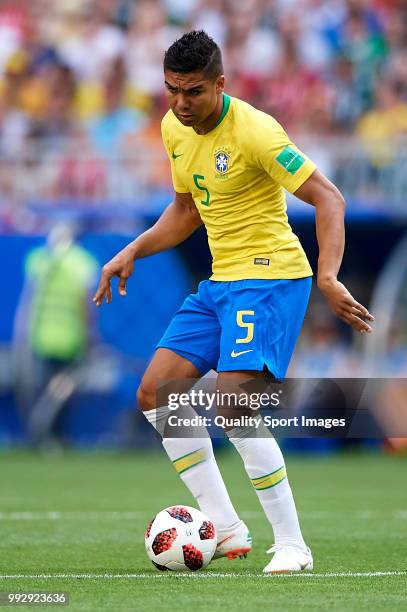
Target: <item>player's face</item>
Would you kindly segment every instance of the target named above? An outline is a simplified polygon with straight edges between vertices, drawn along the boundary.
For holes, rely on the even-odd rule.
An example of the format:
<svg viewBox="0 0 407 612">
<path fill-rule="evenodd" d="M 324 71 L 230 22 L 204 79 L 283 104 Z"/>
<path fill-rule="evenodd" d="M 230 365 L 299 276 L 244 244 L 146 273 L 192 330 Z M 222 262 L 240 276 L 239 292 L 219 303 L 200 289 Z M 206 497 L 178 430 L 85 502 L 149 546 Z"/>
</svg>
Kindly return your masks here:
<svg viewBox="0 0 407 612">
<path fill-rule="evenodd" d="M 178 73 L 170 71 L 165 71 L 165 80 L 166 94 L 171 109 L 180 122 L 185 126 L 196 127 L 205 122 L 217 110 L 219 95 L 224 90 L 224 79 L 223 75 L 219 77 L 215 80 L 211 80 L 205 77 L 202 72 L 185 73 Z"/>
</svg>

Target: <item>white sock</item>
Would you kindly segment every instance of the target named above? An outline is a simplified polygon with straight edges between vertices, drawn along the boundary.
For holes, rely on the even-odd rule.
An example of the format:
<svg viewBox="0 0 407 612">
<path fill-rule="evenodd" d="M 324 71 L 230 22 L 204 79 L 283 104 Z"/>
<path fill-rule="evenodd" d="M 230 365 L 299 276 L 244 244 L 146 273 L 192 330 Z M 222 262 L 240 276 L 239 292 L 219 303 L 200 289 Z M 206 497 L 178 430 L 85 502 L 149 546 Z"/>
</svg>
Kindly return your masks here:
<svg viewBox="0 0 407 612">
<path fill-rule="evenodd" d="M 163 438 L 162 443 L 175 468 L 183 481 L 197 502 L 201 511 L 211 519 L 217 529 L 221 530 L 232 526 L 240 520 L 231 502 L 215 458 L 211 441 L 207 430 L 203 427 L 196 430 L 200 437 L 181 438 L 165 437 L 165 427 L 168 417 L 171 412 L 168 407 L 161 407 L 144 412 L 145 418 L 153 425 Z M 197 415 L 192 407 L 183 408 L 182 416 L 190 418 Z M 180 416 L 178 409 L 176 416 Z"/>
<path fill-rule="evenodd" d="M 252 428 L 235 428 L 226 433 L 243 460 L 246 471 L 255 489 L 264 511 L 272 526 L 276 546 L 294 546 L 302 549 L 306 548 L 299 524 L 298 517 L 291 489 L 287 477 L 284 459 L 280 449 L 277 443 L 263 423 L 258 429 Z"/>
</svg>

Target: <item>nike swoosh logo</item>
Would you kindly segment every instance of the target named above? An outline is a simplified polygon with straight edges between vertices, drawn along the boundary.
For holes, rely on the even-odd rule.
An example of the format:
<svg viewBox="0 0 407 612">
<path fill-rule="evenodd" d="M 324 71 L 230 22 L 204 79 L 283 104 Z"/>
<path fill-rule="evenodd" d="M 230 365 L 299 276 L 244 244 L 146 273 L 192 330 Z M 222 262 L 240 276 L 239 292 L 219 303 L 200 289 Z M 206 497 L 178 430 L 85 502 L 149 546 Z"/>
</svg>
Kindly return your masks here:
<svg viewBox="0 0 407 612">
<path fill-rule="evenodd" d="M 300 564 L 301 571 L 305 570 L 309 564 L 309 562 L 307 562 L 303 564 Z"/>
<path fill-rule="evenodd" d="M 174 151 L 172 154 L 172 158 L 175 160 L 179 157 L 183 155 L 184 154 L 176 154 Z"/>
<path fill-rule="evenodd" d="M 217 541 L 217 546 L 219 546 L 226 543 L 228 541 L 233 538 L 233 534 L 228 536 L 227 536 L 218 542 Z"/>
<path fill-rule="evenodd" d="M 242 351 L 236 353 L 234 349 L 231 353 L 231 357 L 234 358 L 247 353 L 250 352 L 251 352 L 255 349 L 251 349 Z"/>
</svg>

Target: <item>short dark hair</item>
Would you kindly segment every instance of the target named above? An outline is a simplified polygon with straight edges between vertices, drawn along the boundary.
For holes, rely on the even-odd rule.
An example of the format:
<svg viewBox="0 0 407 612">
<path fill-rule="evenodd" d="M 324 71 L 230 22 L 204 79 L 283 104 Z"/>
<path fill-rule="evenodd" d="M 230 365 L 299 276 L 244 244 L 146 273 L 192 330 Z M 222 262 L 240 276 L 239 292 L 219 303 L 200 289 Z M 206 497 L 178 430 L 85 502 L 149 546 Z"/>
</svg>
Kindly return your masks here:
<svg viewBox="0 0 407 612">
<path fill-rule="evenodd" d="M 223 68 L 221 51 L 219 47 L 211 37 L 201 29 L 200 31 L 192 31 L 185 34 L 171 45 L 165 53 L 164 58 L 164 70 L 170 70 L 174 72 L 183 73 L 202 71 L 207 78 L 211 79 L 215 79 L 223 73 Z"/>
</svg>

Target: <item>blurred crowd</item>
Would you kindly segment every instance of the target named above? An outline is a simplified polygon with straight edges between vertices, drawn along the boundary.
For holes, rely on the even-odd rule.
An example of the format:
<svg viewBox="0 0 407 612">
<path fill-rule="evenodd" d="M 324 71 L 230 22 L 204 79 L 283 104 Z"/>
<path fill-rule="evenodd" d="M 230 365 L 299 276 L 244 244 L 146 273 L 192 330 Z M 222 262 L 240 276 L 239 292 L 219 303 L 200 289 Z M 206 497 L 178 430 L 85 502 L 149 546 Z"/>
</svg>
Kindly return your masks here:
<svg viewBox="0 0 407 612">
<path fill-rule="evenodd" d="M 348 198 L 367 200 L 371 206 L 393 203 L 402 211 L 407 184 L 401 161 L 407 150 L 402 136 L 407 132 L 407 4 L 400 0 L 157 0 L 0 0 L 0 228 L 7 232 L 18 226 L 29 232 L 31 221 L 27 221 L 26 202 L 112 202 L 138 207 L 151 198 L 152 189 L 163 194 L 171 185 L 169 170 L 160 139 L 160 120 L 167 108 L 163 88 L 162 61 L 165 50 L 183 31 L 204 28 L 222 47 L 228 93 L 237 96 L 274 115 L 328 176 L 338 184 Z M 346 140 L 354 134 L 358 140 Z"/>
<path fill-rule="evenodd" d="M 126 140 L 140 132 L 147 139 L 157 137 L 157 119 L 164 111 L 162 76 L 162 60 L 165 49 L 187 29 L 203 28 L 219 43 L 223 51 L 228 93 L 244 99 L 274 115 L 292 132 L 342 133 L 356 130 L 366 138 L 392 137 L 407 130 L 407 4 L 401 0 L 214 0 L 57 0 L 0 0 L 0 125 L 2 153 L 14 154 L 27 137 L 56 149 L 65 136 L 86 137 L 97 151 L 110 154 Z"/>
</svg>

